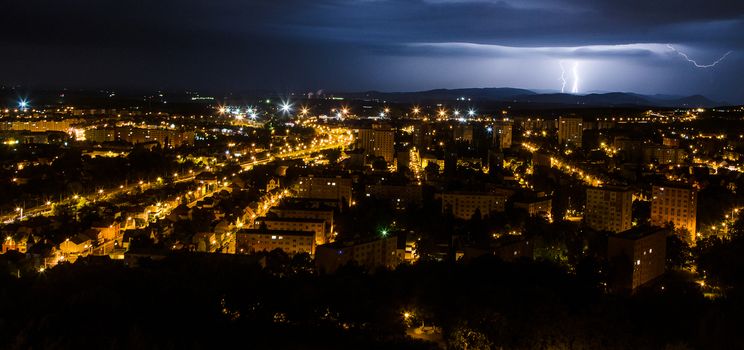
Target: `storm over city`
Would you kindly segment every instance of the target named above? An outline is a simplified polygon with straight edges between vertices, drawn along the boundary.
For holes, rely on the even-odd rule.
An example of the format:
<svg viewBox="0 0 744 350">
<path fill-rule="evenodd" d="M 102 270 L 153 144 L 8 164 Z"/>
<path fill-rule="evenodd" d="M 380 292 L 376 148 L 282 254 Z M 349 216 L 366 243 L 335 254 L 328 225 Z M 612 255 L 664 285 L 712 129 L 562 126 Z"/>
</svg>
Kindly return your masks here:
<svg viewBox="0 0 744 350">
<path fill-rule="evenodd" d="M 739 349 L 744 340 L 744 113 L 744 1 L 497 0 L 135 1 L 12 1 L 0 7 L 0 22 L 7 27 L 0 44 L 0 349 Z"/>
</svg>

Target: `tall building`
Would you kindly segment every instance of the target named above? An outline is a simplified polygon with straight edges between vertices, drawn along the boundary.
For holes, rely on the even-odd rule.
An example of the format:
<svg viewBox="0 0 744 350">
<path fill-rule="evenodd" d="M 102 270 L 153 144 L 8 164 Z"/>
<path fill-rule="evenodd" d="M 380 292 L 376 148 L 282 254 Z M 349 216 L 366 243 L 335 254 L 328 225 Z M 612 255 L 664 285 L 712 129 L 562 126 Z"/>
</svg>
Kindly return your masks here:
<svg viewBox="0 0 744 350">
<path fill-rule="evenodd" d="M 663 274 L 665 270 L 666 250 L 666 240 L 667 230 L 641 227 L 608 237 L 608 260 L 611 265 L 610 287 L 617 292 L 632 292 L 639 287 L 652 281 Z"/>
<path fill-rule="evenodd" d="M 643 147 L 643 159 L 645 163 L 653 162 L 657 162 L 660 164 L 683 164 L 688 154 L 683 149 L 664 146 L 655 145 Z"/>
<path fill-rule="evenodd" d="M 352 183 L 351 179 L 338 177 L 324 177 L 304 176 L 299 178 L 298 186 L 297 197 L 301 198 L 324 199 L 332 199 L 350 206 L 352 199 Z"/>
<path fill-rule="evenodd" d="M 558 126 L 558 140 L 561 145 L 568 144 L 578 147 L 582 147 L 583 127 L 583 119 L 575 117 L 559 117 Z"/>
<path fill-rule="evenodd" d="M 585 214 L 584 219 L 587 226 L 595 230 L 602 231 L 610 231 L 616 233 L 622 232 L 631 229 L 632 223 L 632 196 L 633 192 L 627 188 L 605 187 L 591 187 L 587 189 Z"/>
<path fill-rule="evenodd" d="M 111 142 L 116 141 L 116 132 L 115 128 L 111 127 L 112 128 L 95 128 L 89 129 L 84 132 L 86 140 L 96 143 Z"/>
<path fill-rule="evenodd" d="M 644 152 L 644 146 L 643 141 L 639 140 L 635 140 L 625 137 L 615 137 L 613 144 L 614 148 L 618 150 L 621 157 L 625 160 L 631 162 L 638 162 L 642 159 Z"/>
<path fill-rule="evenodd" d="M 696 234 L 697 189 L 681 185 L 665 186 L 654 185 L 652 189 L 651 218 L 651 224 L 655 226 L 665 226 L 671 222 L 675 228 L 683 228 L 688 231 L 687 236 L 683 238 L 691 242 L 695 240 Z"/>
<path fill-rule="evenodd" d="M 442 212 L 446 212 L 451 211 L 454 216 L 458 218 L 468 220 L 475 214 L 478 210 L 482 216 L 487 216 L 494 212 L 502 212 L 505 210 L 506 196 L 502 194 L 483 193 L 475 192 L 449 192 L 442 194 Z"/>
<path fill-rule="evenodd" d="M 380 124 L 373 124 L 372 128 L 359 129 L 357 140 L 357 147 L 364 149 L 366 154 L 384 158 L 386 162 L 391 163 L 393 162 L 394 154 L 394 131 L 388 126 Z"/>
<path fill-rule="evenodd" d="M 453 138 L 455 141 L 466 142 L 472 145 L 473 141 L 473 126 L 468 124 L 459 124 L 454 127 L 453 134 Z"/>
<path fill-rule="evenodd" d="M 436 131 L 431 124 L 424 123 L 414 125 L 413 140 L 413 144 L 417 147 L 421 149 L 427 149 L 433 142 Z"/>
<path fill-rule="evenodd" d="M 492 127 L 493 135 L 493 145 L 505 149 L 511 148 L 512 144 L 512 138 L 513 122 L 509 120 L 495 121 Z"/>
</svg>

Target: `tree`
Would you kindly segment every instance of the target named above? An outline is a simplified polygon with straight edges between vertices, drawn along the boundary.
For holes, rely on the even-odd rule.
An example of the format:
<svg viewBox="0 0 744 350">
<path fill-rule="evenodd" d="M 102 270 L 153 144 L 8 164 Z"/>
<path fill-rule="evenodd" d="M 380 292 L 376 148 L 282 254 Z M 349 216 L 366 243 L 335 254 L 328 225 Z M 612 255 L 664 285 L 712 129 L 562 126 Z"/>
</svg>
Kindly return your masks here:
<svg viewBox="0 0 744 350">
<path fill-rule="evenodd" d="M 331 164 L 336 164 L 342 153 L 340 148 L 333 148 L 335 149 L 331 149 L 323 151 L 324 156 L 328 159 Z"/>
<path fill-rule="evenodd" d="M 448 341 L 448 349 L 465 350 L 486 350 L 491 349 L 495 346 L 488 338 L 486 335 L 474 329 L 469 327 L 466 324 L 462 323 L 455 327 L 453 331 L 449 334 Z"/>
<path fill-rule="evenodd" d="M 680 238 L 682 236 L 675 234 L 673 234 L 667 237 L 666 260 L 666 270 L 677 270 L 684 269 L 690 266 L 693 260 L 691 248 L 687 241 Z"/>
<path fill-rule="evenodd" d="M 387 169 L 387 163 L 384 158 L 380 157 L 376 157 L 372 162 L 372 166 L 374 170 L 383 171 Z"/>
</svg>

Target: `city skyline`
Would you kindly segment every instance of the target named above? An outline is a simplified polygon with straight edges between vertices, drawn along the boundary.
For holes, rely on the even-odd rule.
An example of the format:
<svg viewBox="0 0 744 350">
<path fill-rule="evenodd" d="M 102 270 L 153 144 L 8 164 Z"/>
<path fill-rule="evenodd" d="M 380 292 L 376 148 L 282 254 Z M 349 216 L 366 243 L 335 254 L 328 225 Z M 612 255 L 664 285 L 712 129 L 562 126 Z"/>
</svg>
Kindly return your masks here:
<svg viewBox="0 0 744 350">
<path fill-rule="evenodd" d="M 3 4 L 0 20 L 7 30 L 0 43 L 0 262 L 0 349 L 418 349 L 422 350 L 561 349 L 739 349 L 744 342 L 744 135 L 744 4 L 730 0 L 427 0 L 203 1 L 27 0 Z"/>
</svg>

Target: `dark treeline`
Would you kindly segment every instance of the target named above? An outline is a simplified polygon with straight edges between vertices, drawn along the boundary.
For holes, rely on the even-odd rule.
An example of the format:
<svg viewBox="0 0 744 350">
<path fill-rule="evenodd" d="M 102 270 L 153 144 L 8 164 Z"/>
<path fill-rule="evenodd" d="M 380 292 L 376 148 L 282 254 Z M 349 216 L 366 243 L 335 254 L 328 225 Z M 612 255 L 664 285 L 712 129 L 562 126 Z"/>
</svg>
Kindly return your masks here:
<svg viewBox="0 0 744 350">
<path fill-rule="evenodd" d="M 74 265 L 61 265 L 45 272 L 18 277 L 3 272 L 0 282 L 0 348 L 21 349 L 57 349 L 80 348 L 115 349 L 212 349 L 234 345 L 253 349 L 433 348 L 437 345 L 405 337 L 406 327 L 423 324 L 440 328 L 443 341 L 452 349 L 504 348 L 509 349 L 651 349 L 736 348 L 744 343 L 744 335 L 737 330 L 744 320 L 744 299 L 735 291 L 715 300 L 706 299 L 694 285 L 670 277 L 656 285 L 632 296 L 611 296 L 554 264 L 538 262 L 507 263 L 485 257 L 466 264 L 424 262 L 390 271 L 365 272 L 354 266 L 346 266 L 336 274 L 316 276 L 311 272 L 309 259 L 290 259 L 275 251 L 267 256 L 266 268 L 261 268 L 253 257 L 176 254 L 159 261 L 143 261 L 138 268 L 83 259 Z"/>
</svg>

